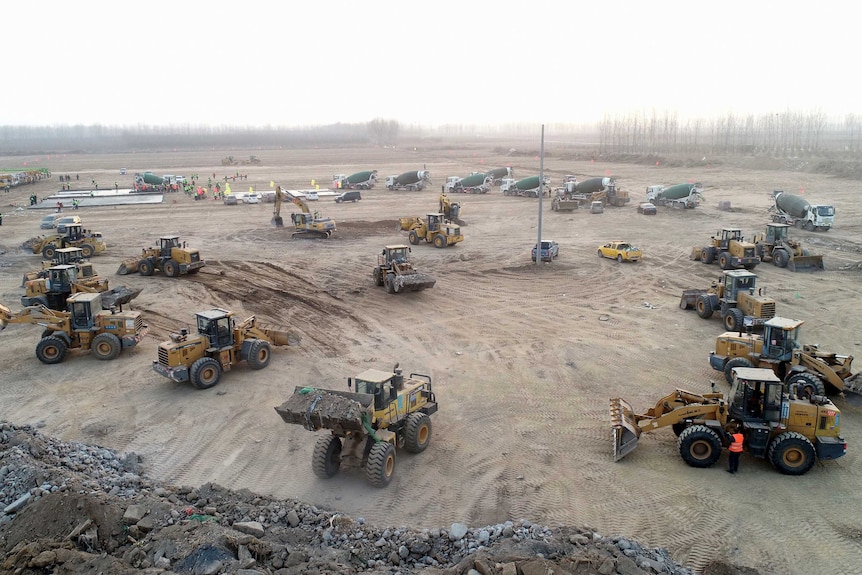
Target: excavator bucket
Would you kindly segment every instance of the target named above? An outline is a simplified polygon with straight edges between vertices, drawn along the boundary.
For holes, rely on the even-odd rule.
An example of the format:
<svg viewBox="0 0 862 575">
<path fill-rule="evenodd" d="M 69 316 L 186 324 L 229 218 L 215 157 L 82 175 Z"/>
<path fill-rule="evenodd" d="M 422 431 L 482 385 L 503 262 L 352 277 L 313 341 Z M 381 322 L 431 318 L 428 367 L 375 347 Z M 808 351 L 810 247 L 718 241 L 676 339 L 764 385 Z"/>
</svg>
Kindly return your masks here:
<svg viewBox="0 0 862 575">
<path fill-rule="evenodd" d="M 794 272 L 799 272 L 824 271 L 823 255 L 805 255 L 803 256 L 794 256 L 790 258 L 787 264 L 787 269 Z"/>
<path fill-rule="evenodd" d="M 610 405 L 611 422 L 613 427 L 614 449 L 614 461 L 618 461 L 634 450 L 637 446 L 640 433 L 640 430 L 634 420 L 632 407 L 629 403 L 620 398 L 611 398 Z"/>
<path fill-rule="evenodd" d="M 122 262 L 118 268 L 116 272 L 117 275 L 126 275 L 130 273 L 137 273 L 139 270 L 139 258 L 131 258 Z"/>
<path fill-rule="evenodd" d="M 139 295 L 143 289 L 139 288 L 129 288 L 125 286 L 118 286 L 108 291 L 103 292 L 101 296 L 103 307 L 109 308 L 126 304 Z"/>
<path fill-rule="evenodd" d="M 279 227 L 283 227 L 283 217 L 277 215 L 272 218 L 271 222 L 274 226 Z"/>
</svg>

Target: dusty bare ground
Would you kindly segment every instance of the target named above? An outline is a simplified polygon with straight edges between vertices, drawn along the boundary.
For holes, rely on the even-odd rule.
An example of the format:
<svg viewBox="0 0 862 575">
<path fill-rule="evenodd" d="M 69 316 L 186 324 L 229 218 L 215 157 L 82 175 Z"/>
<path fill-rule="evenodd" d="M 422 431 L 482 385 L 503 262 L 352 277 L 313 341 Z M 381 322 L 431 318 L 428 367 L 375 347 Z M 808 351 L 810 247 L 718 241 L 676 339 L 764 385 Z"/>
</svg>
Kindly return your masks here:
<svg viewBox="0 0 862 575">
<path fill-rule="evenodd" d="M 585 177 L 609 174 L 634 195 L 633 204 L 597 215 L 552 212 L 546 199 L 542 216 L 544 235 L 561 243 L 559 260 L 535 268 L 528 255 L 537 235 L 537 201 L 499 194 L 460 196 L 466 241 L 453 248 L 413 247 L 415 265 L 438 278 L 434 290 L 391 296 L 371 282 L 371 269 L 383 244 L 406 241 L 395 225 L 398 217 L 436 211 L 439 186 L 445 177 L 507 164 L 511 160 L 479 147 L 458 149 L 258 150 L 263 165 L 237 168 L 250 176 L 234 190 L 267 189 L 271 180 L 290 188 L 308 187 L 312 178 L 325 185 L 331 174 L 378 168 L 381 176 L 427 167 L 436 185 L 421 193 L 371 190 L 357 204 L 337 204 L 324 196 L 315 207 L 338 222 L 338 231 L 330 240 L 291 240 L 288 230 L 270 226 L 271 204 L 229 206 L 172 195 L 160 206 L 80 209 L 86 225 L 103 233 L 110 249 L 93 260 L 113 284 L 145 288 L 133 306 L 145 312 L 151 332 L 141 346 L 107 364 L 81 353 L 56 366 L 43 366 L 33 354 L 40 328 L 13 324 L 0 335 L 0 418 L 19 423 L 45 422 L 45 433 L 141 454 L 148 475 L 183 486 L 212 482 L 281 497 L 293 497 L 385 525 L 444 526 L 459 521 L 478 526 L 521 518 L 552 525 L 585 523 L 669 549 L 676 559 L 699 570 L 716 558 L 768 572 L 859 572 L 860 536 L 862 413 L 847 410 L 841 422 L 849 447 L 847 456 L 795 479 L 777 474 L 766 462 L 743 457 L 740 475 L 727 475 L 721 463 L 708 471 L 687 467 L 678 456 L 670 429 L 645 436 L 637 450 L 620 463 L 613 463 L 607 399 L 619 395 L 643 409 L 676 386 L 703 393 L 721 376 L 710 369 L 706 358 L 721 325 L 676 308 L 682 288 L 707 287 L 719 269 L 688 261 L 689 250 L 723 225 L 741 226 L 747 236 L 764 227 L 771 189 L 796 191 L 837 206 L 836 228 L 828 233 L 796 232 L 812 252 L 825 255 L 826 272 L 799 275 L 764 264 L 756 270 L 783 315 L 805 319 L 804 339 L 841 353 L 859 354 L 860 270 L 862 248 L 858 184 L 820 175 L 704 166 L 699 169 L 545 160 L 545 168 L 557 182 L 565 172 Z M 397 361 L 408 371 L 431 374 L 440 404 L 431 447 L 419 456 L 399 455 L 394 482 L 383 491 L 370 487 L 355 469 L 324 482 L 311 474 L 312 433 L 283 423 L 274 410 L 298 384 L 346 388 L 345 378 L 370 367 L 388 369 Z M 277 351 L 268 370 L 235 369 L 215 388 L 204 392 L 168 381 L 150 370 L 158 342 L 182 327 L 192 327 L 193 311 L 222 306 L 296 331 L 302 344 Z M 224 176 L 236 170 L 220 166 L 221 152 L 42 157 L 36 164 L 89 181 L 131 183 L 117 169 Z M 165 233 L 178 233 L 210 262 L 196 277 L 175 279 L 112 275 L 120 261 Z M 0 301 L 17 310 L 22 273 L 38 265 L 39 258 L 18 248 L 35 233 L 44 210 L 14 212 L 3 206 Z M 646 185 L 692 180 L 705 183 L 706 205 L 684 212 L 662 209 L 652 218 L 634 211 Z M 644 262 L 627 266 L 595 257 L 597 245 L 617 238 L 635 242 L 646 252 Z M 59 187 L 58 181 L 17 189 L 1 200 L 24 205 L 31 191 L 42 197 Z M 538 159 L 518 156 L 513 164 L 518 177 L 538 173 Z M 720 200 L 731 200 L 734 212 L 717 211 Z"/>
</svg>

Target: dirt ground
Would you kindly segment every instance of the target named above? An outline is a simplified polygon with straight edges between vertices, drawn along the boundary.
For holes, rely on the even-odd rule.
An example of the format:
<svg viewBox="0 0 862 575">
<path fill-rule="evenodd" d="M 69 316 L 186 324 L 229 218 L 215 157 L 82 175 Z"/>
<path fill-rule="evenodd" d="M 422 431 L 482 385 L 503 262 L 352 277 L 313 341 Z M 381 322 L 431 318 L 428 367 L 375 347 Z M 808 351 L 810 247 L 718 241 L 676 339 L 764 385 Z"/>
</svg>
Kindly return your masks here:
<svg viewBox="0 0 862 575">
<path fill-rule="evenodd" d="M 797 274 L 765 264 L 758 267 L 759 282 L 777 302 L 778 315 L 804 319 L 803 340 L 840 353 L 860 354 L 862 231 L 859 183 L 816 174 L 705 165 L 685 168 L 564 161 L 549 146 L 544 168 L 556 184 L 568 172 L 581 177 L 611 175 L 634 196 L 630 205 L 600 214 L 552 212 L 546 198 L 541 215 L 543 236 L 560 242 L 560 256 L 554 263 L 532 266 L 529 252 L 537 237 L 537 200 L 504 196 L 496 189 L 485 195 L 454 196 L 461 203 L 465 242 L 443 250 L 420 244 L 411 250 L 416 267 L 438 278 L 434 289 L 393 296 L 374 286 L 370 274 L 382 245 L 407 241 L 396 228 L 397 217 L 436 212 L 440 185 L 446 177 L 511 164 L 518 178 L 539 173 L 538 158 L 495 155 L 491 145 L 439 146 L 416 149 L 255 150 L 262 165 L 222 168 L 220 151 L 44 156 L 31 162 L 60 174 L 79 174 L 81 187 L 95 177 L 102 187 L 130 185 L 134 171 L 223 177 L 240 169 L 249 179 L 231 184 L 235 191 L 268 189 L 271 181 L 288 188 L 308 188 L 313 178 L 325 188 L 332 174 L 378 169 L 380 177 L 425 167 L 435 183 L 424 192 L 363 191 L 360 203 L 337 204 L 325 195 L 312 207 L 335 219 L 339 230 L 328 240 L 291 240 L 289 230 L 270 226 L 272 204 L 226 206 L 173 194 L 156 206 L 79 209 L 86 227 L 103 232 L 109 248 L 92 261 L 113 284 L 144 288 L 132 307 L 144 312 L 151 331 L 143 343 L 108 364 L 76 352 L 58 366 L 44 366 L 33 356 L 39 327 L 11 324 L 0 336 L 0 418 L 17 423 L 44 423 L 44 433 L 140 454 L 147 475 L 175 484 L 196 486 L 208 482 L 311 503 L 384 525 L 434 528 L 460 521 L 476 527 L 521 518 L 550 525 L 591 524 L 604 534 L 619 533 L 670 551 L 675 559 L 698 570 L 717 559 L 771 573 L 862 573 L 858 560 L 862 547 L 862 474 L 858 454 L 862 439 L 862 412 L 845 409 L 841 422 L 849 453 L 798 478 L 781 476 L 767 462 L 743 456 L 739 475 L 725 474 L 725 457 L 713 469 L 694 469 L 681 462 L 671 430 L 644 435 L 636 452 L 614 464 L 607 400 L 621 395 L 641 411 L 676 387 L 707 393 L 711 380 L 725 390 L 722 375 L 710 369 L 706 358 L 722 325 L 677 308 L 682 289 L 708 286 L 720 269 L 688 260 L 689 250 L 723 226 L 741 226 L 748 237 L 765 226 L 771 189 L 784 189 L 836 207 L 836 226 L 829 232 L 794 231 L 812 252 L 825 255 L 826 272 Z M 369 487 L 359 470 L 347 470 L 327 482 L 314 477 L 310 463 L 315 437 L 299 425 L 286 425 L 274 410 L 299 384 L 346 389 L 346 378 L 368 368 L 390 369 L 397 361 L 408 372 L 431 374 L 439 403 L 431 446 L 421 456 L 399 455 L 393 482 L 386 490 Z M 183 327 L 193 328 L 193 312 L 218 306 L 289 328 L 302 337 L 300 345 L 276 349 L 271 366 L 259 372 L 240 366 L 209 391 L 172 383 L 151 370 L 158 343 Z M 4 195 L 0 233 L 0 302 L 18 310 L 21 275 L 39 265 L 40 257 L 20 250 L 21 242 L 36 234 L 44 210 L 13 210 L 8 203 L 24 206 L 31 192 L 43 197 L 60 188 L 57 178 Z M 113 275 L 120 261 L 172 232 L 199 249 L 209 264 L 197 276 L 176 278 Z M 706 203 L 688 212 L 661 208 L 655 217 L 635 212 L 646 185 L 702 181 Z M 611 240 L 629 240 L 645 250 L 642 263 L 622 265 L 595 257 L 597 246 Z M 716 209 L 722 199 L 732 201 L 732 213 Z M 0 158 L 0 163 L 18 165 L 21 158 Z"/>
</svg>

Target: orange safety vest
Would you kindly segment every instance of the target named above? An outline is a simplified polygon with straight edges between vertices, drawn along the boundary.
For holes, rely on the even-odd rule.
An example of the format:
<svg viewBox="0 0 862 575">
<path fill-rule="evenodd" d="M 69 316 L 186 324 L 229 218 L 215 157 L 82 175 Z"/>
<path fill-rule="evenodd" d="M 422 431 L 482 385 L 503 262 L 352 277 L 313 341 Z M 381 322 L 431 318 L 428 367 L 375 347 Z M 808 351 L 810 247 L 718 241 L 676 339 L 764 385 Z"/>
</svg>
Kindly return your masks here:
<svg viewBox="0 0 862 575">
<path fill-rule="evenodd" d="M 743 443 L 744 439 L 743 435 L 739 433 L 734 433 L 736 434 L 732 434 L 733 441 L 729 447 L 729 451 L 739 453 L 743 452 Z"/>
</svg>

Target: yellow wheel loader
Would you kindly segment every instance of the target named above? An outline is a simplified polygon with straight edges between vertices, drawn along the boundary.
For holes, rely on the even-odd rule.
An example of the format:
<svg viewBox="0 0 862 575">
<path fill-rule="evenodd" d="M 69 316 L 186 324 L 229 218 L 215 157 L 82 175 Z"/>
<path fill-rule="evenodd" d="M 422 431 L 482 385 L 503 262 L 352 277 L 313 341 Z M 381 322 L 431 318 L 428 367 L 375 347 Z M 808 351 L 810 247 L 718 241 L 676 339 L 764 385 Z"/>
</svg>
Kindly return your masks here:
<svg viewBox="0 0 862 575">
<path fill-rule="evenodd" d="M 709 319 L 718 311 L 727 331 L 742 331 L 748 326 L 759 329 L 765 321 L 775 316 L 776 304 L 774 300 L 763 295 L 763 289 L 756 287 L 757 276 L 753 273 L 745 270 L 727 270 L 708 290 L 696 289 L 684 290 L 679 305 L 682 310 L 695 309 L 701 318 Z"/>
<path fill-rule="evenodd" d="M 275 409 L 285 423 L 301 425 L 310 431 L 329 430 L 327 434 L 319 436 L 314 448 L 312 459 L 312 470 L 319 478 L 330 478 L 338 472 L 343 462 L 355 462 L 365 470 L 366 480 L 375 487 L 386 487 L 393 477 L 397 448 L 416 454 L 423 452 L 430 443 L 432 427 L 430 418 L 438 408 L 430 376 L 416 373 L 404 376 L 397 363 L 392 372 L 369 369 L 356 376 L 355 381 L 348 378 L 348 388 L 356 391 L 339 391 L 297 386 L 292 397 Z"/>
<path fill-rule="evenodd" d="M 103 239 L 101 233 L 84 230 L 81 224 L 68 224 L 65 234 L 54 234 L 32 238 L 24 243 L 22 247 L 29 249 L 35 254 L 41 254 L 46 260 L 52 260 L 59 249 L 70 247 L 81 247 L 83 257 L 89 258 L 106 250 L 106 244 Z"/>
<path fill-rule="evenodd" d="M 847 444 L 840 432 L 840 410 L 825 396 L 800 397 L 795 386 L 786 391 L 781 380 L 770 369 L 737 367 L 733 371 L 732 385 L 727 399 L 722 393 L 698 394 L 679 389 L 657 401 L 655 406 L 640 414 L 636 413 L 630 404 L 620 398 L 611 398 L 610 405 L 614 442 L 614 460 L 618 461 L 635 449 L 641 434 L 669 427 L 676 433 L 679 454 L 688 465 L 698 468 L 708 468 L 719 460 L 723 448 L 729 446 L 729 434 L 740 433 L 744 436 L 743 450 L 756 458 L 767 459 L 778 472 L 788 475 L 803 475 L 812 468 L 816 460 L 827 461 L 846 455 Z"/>
<path fill-rule="evenodd" d="M 187 274 L 194 274 L 207 264 L 201 259 L 199 251 L 195 249 L 188 249 L 185 242 L 180 242 L 178 236 L 166 236 L 160 238 L 158 246 L 151 248 L 143 248 L 140 256 L 127 259 L 119 266 L 116 272 L 119 276 L 138 272 L 145 276 L 151 276 L 158 270 L 163 272 L 167 277 L 176 277 Z"/>
<path fill-rule="evenodd" d="M 70 348 L 88 350 L 99 360 L 114 360 L 123 350 L 137 345 L 148 332 L 148 327 L 144 323 L 140 312 L 103 309 L 101 293 L 76 293 L 67 298 L 67 311 L 52 310 L 44 306 L 30 306 L 17 313 L 13 313 L 4 306 L 0 305 L 0 331 L 9 323 L 23 323 L 39 325 L 44 328 L 41 338 L 36 347 L 36 357 L 44 364 L 56 364 L 62 362 Z M 114 303 L 119 306 L 129 300 L 123 298 L 117 298 Z"/>
<path fill-rule="evenodd" d="M 196 313 L 197 333 L 191 336 L 185 328 L 178 334 L 172 334 L 169 340 L 158 345 L 158 360 L 153 362 L 152 369 L 158 373 L 176 382 L 189 382 L 198 389 L 209 389 L 218 383 L 223 372 L 228 371 L 242 361 L 246 361 L 251 368 L 257 370 L 267 367 L 271 358 L 271 345 L 286 346 L 296 337 L 285 331 L 258 325 L 254 315 L 241 322 L 236 321 L 232 312 L 216 308 Z"/>
<path fill-rule="evenodd" d="M 740 229 L 732 228 L 723 228 L 711 237 L 709 244 L 705 246 L 696 246 L 691 250 L 690 260 L 698 260 L 705 264 L 710 264 L 717 261 L 722 270 L 745 268 L 749 270 L 754 269 L 761 259 L 756 255 L 756 248 L 753 243 L 745 242 Z"/>
<path fill-rule="evenodd" d="M 21 298 L 21 305 L 25 307 L 42 305 L 54 310 L 63 311 L 67 309 L 67 298 L 76 293 L 100 293 L 103 307 L 110 308 L 116 306 L 121 299 L 124 304 L 136 297 L 143 290 L 126 288 L 124 285 L 110 290 L 108 279 L 95 276 L 84 278 L 79 277 L 79 268 L 74 265 L 56 265 L 47 269 L 42 277 L 25 282 L 25 293 Z"/>
<path fill-rule="evenodd" d="M 417 245 L 423 240 L 427 243 L 433 244 L 436 248 L 444 248 L 463 241 L 464 237 L 458 224 L 448 221 L 443 213 L 427 214 L 426 218 L 418 217 L 404 217 L 399 219 L 400 231 L 408 231 L 408 240 L 410 244 Z"/>
<path fill-rule="evenodd" d="M 372 276 L 376 286 L 385 286 L 389 294 L 409 291 L 419 291 L 433 287 L 437 281 L 429 275 L 416 270 L 409 259 L 410 247 L 405 245 L 391 245 L 385 247 L 378 256 L 378 264 L 373 268 Z"/>
<path fill-rule="evenodd" d="M 816 344 L 800 345 L 799 340 L 800 328 L 804 322 L 799 320 L 776 317 L 765 322 L 762 334 L 726 332 L 717 337 L 714 351 L 710 352 L 709 363 L 712 368 L 725 374 L 725 378 L 730 383 L 733 369 L 739 367 L 754 367 L 769 368 L 788 385 L 799 384 L 803 395 L 825 395 L 827 391 L 838 395 L 850 405 L 862 405 L 862 378 L 859 373 L 852 373 L 853 356 L 821 351 Z"/>
<path fill-rule="evenodd" d="M 757 235 L 754 240 L 757 255 L 765 262 L 772 262 L 776 267 L 783 268 L 796 272 L 811 271 L 824 271 L 823 255 L 811 255 L 805 250 L 800 242 L 789 238 L 790 225 L 779 223 L 768 223 L 765 231 Z"/>
</svg>

